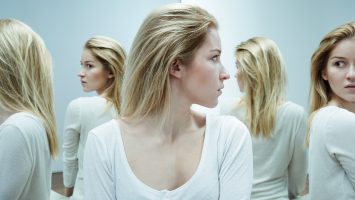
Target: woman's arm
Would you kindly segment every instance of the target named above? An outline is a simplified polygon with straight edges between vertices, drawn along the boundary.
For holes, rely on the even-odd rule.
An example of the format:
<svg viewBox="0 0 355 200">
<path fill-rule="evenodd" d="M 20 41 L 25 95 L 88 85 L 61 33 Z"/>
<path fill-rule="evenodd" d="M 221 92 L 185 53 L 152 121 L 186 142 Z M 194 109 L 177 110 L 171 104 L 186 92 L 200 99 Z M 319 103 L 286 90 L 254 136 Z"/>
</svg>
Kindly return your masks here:
<svg viewBox="0 0 355 200">
<path fill-rule="evenodd" d="M 0 162 L 1 160 L 0 169 L 0 200 L 6 199 L 16 200 L 20 198 L 31 176 L 31 172 L 34 166 L 33 165 L 32 155 L 33 153 L 26 142 L 23 134 L 20 129 L 14 126 L 8 125 L 3 128 L 0 133 Z"/>
<path fill-rule="evenodd" d="M 97 137 L 93 132 L 89 132 L 89 135 L 86 144 L 84 156 L 84 170 L 85 200 L 116 200 L 115 195 L 114 178 L 111 170 L 110 161 L 108 158 L 108 153 L 106 144 Z"/>
<path fill-rule="evenodd" d="M 63 178 L 65 189 L 65 196 L 69 197 L 72 195 L 75 182 L 77 176 L 78 168 L 78 156 L 77 158 L 80 135 L 80 116 L 81 112 L 79 99 L 73 101 L 69 104 L 66 112 L 64 129 L 63 140 Z"/>
<path fill-rule="evenodd" d="M 301 113 L 298 117 L 298 123 L 296 126 L 296 134 L 294 140 L 295 141 L 294 146 L 292 157 L 288 167 L 288 185 L 289 199 L 293 199 L 300 195 L 304 191 L 306 182 L 307 171 L 308 163 L 308 152 L 305 145 L 306 126 L 307 126 L 306 118 L 305 114 Z"/>
<path fill-rule="evenodd" d="M 224 157 L 221 164 L 219 178 L 220 176 L 220 200 L 228 200 L 232 199 L 245 200 L 250 200 L 253 175 L 253 159 L 251 138 L 248 129 L 240 122 L 235 119 L 235 120 L 238 125 L 238 127 L 232 129 L 232 133 L 229 133 L 228 138 L 225 145 Z"/>
</svg>

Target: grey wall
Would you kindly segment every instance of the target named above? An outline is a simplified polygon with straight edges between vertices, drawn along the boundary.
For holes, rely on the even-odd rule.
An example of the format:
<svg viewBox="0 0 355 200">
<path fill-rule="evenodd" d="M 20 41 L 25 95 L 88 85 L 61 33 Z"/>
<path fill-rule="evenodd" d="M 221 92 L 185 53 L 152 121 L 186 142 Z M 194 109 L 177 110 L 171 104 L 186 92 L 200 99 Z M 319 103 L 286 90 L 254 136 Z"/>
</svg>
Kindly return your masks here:
<svg viewBox="0 0 355 200">
<path fill-rule="evenodd" d="M 178 0 L 154 0 L 146 1 L 132 0 L 128 1 L 120 0 L 78 0 L 74 1 L 66 0 L 58 1 L 36 0 L 1 0 L 0 5 L 0 18 L 15 18 L 24 22 L 33 28 L 44 40 L 52 55 L 54 64 L 54 73 L 55 107 L 61 148 L 65 110 L 68 104 L 71 100 L 81 96 L 91 96 L 95 93 L 88 94 L 83 92 L 77 75 L 80 69 L 80 59 L 82 47 L 86 40 L 95 35 L 104 35 L 112 37 L 121 43 L 128 52 L 135 35 L 140 25 L 148 13 L 153 9 L 163 4 L 178 2 Z M 62 166 L 61 157 L 53 163 L 53 171 L 62 171 Z"/>
<path fill-rule="evenodd" d="M 311 55 L 317 47 L 322 37 L 327 33 L 336 27 L 347 22 L 355 19 L 355 1 L 351 0 L 332 1 L 330 0 L 301 0 L 295 1 L 273 0 L 264 1 L 256 0 L 182 0 L 182 2 L 194 3 L 205 8 L 216 17 L 220 25 L 219 30 L 222 42 L 222 61 L 225 66 L 231 75 L 231 79 L 225 82 L 225 87 L 222 99 L 238 97 L 242 95 L 239 91 L 234 77 L 235 71 L 235 62 L 234 53 L 236 44 L 255 36 L 264 36 L 273 39 L 279 46 L 284 58 L 287 69 L 288 80 L 287 95 L 288 99 L 308 108 L 308 96 L 310 84 L 310 63 Z"/>
</svg>

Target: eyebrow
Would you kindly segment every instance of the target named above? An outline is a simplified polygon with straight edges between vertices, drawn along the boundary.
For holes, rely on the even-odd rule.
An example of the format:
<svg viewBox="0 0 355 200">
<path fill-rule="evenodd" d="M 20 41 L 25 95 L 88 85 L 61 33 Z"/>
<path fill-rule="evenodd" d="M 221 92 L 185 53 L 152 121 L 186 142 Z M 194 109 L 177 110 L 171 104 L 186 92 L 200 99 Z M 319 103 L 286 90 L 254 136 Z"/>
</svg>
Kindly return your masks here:
<svg viewBox="0 0 355 200">
<path fill-rule="evenodd" d="M 85 62 L 80 61 L 80 64 L 82 64 L 85 63 L 83 64 L 89 63 L 93 63 L 95 62 L 90 60 L 88 61 L 83 61 Z"/>
<path fill-rule="evenodd" d="M 338 56 L 333 56 L 328 59 L 346 59 L 346 57 Z"/>
<path fill-rule="evenodd" d="M 217 51 L 220 55 L 221 51 L 220 49 L 213 49 L 209 51 L 212 52 Z"/>
</svg>

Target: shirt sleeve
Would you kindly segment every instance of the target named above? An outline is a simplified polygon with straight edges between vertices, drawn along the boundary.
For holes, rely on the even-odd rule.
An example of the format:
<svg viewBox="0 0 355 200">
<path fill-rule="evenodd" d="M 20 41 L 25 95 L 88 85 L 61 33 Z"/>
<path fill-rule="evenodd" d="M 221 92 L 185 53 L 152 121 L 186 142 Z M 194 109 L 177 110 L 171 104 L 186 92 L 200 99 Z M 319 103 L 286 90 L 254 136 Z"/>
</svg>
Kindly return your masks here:
<svg viewBox="0 0 355 200">
<path fill-rule="evenodd" d="M 308 152 L 305 145 L 305 139 L 307 122 L 306 121 L 306 115 L 302 112 L 297 119 L 299 119 L 296 128 L 296 134 L 294 140 L 295 141 L 294 146 L 292 157 L 288 167 L 288 186 L 289 198 L 292 199 L 296 198 L 300 193 L 304 191 L 306 182 L 306 178 L 308 162 Z"/>
<path fill-rule="evenodd" d="M 220 168 L 220 200 L 228 200 L 232 199 L 245 200 L 250 200 L 253 174 L 253 162 L 252 147 L 251 138 L 248 129 L 239 121 L 236 119 L 233 120 L 233 124 L 237 124 L 237 126 L 230 127 L 226 126 L 221 131 L 230 131 L 224 147 L 223 158 Z"/>
<path fill-rule="evenodd" d="M 103 200 L 115 200 L 115 188 L 113 179 L 112 168 L 109 163 L 108 155 L 108 151 L 105 143 L 93 133 L 89 131 L 89 134 L 86 145 L 85 149 L 84 158 L 84 172 L 85 200 L 96 200 L 98 199 Z"/>
<path fill-rule="evenodd" d="M 80 120 L 81 114 L 80 103 L 78 100 L 74 100 L 69 104 L 66 112 L 64 129 L 63 140 L 63 179 L 65 187 L 73 187 L 75 183 L 76 178 L 78 171 L 78 151 L 80 136 Z"/>
<path fill-rule="evenodd" d="M 352 185 L 355 191 L 355 145 L 354 147 L 355 136 L 354 132 L 355 128 L 355 114 L 348 112 L 350 113 L 336 113 L 328 123 L 328 130 L 326 141 L 328 150 L 332 157 L 336 159 L 344 170 L 345 174 Z"/>
<path fill-rule="evenodd" d="M 0 199 L 8 199 L 15 200 L 20 199 L 28 181 L 32 175 L 33 167 L 33 159 L 31 149 L 29 145 L 26 141 L 20 129 L 15 126 L 11 125 L 7 125 L 0 131 L 0 162 L 1 160 L 0 169 Z"/>
</svg>

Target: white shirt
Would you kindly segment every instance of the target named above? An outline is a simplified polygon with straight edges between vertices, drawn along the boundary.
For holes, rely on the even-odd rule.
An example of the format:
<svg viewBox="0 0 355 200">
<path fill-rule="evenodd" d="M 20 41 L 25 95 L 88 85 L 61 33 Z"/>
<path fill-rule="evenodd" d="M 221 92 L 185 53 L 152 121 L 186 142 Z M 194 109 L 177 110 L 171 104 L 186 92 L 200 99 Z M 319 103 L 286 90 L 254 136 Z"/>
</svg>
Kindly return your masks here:
<svg viewBox="0 0 355 200">
<path fill-rule="evenodd" d="M 73 195 L 71 199 L 83 199 L 83 158 L 84 150 L 87 138 L 88 132 L 95 127 L 113 119 L 115 115 L 113 107 L 108 104 L 107 100 L 99 96 L 93 97 L 83 97 L 75 99 L 69 104 L 66 112 L 63 143 L 63 173 L 64 185 L 67 187 L 71 187 L 75 186 Z"/>
<path fill-rule="evenodd" d="M 233 117 L 221 117 L 206 115 L 206 127 L 203 148 L 199 165 L 193 176 L 185 183 L 176 189 L 170 191 L 164 190 L 159 191 L 148 186 L 142 182 L 135 176 L 128 163 L 123 144 L 119 127 L 117 121 L 113 120 L 98 127 L 92 130 L 88 138 L 84 161 L 85 187 L 85 199 L 90 200 L 98 199 L 103 200 L 112 200 L 116 199 L 121 200 L 157 200 L 162 199 L 183 200 L 229 200 L 233 199 L 240 200 L 245 200 L 250 198 L 250 194 L 252 177 L 252 156 L 251 141 L 249 133 L 246 127 L 238 120 Z"/>
<path fill-rule="evenodd" d="M 51 182 L 51 159 L 47 137 L 45 129 L 40 119 L 29 113 L 22 112 L 11 115 L 0 127 L 0 200 L 49 200 Z"/>
<path fill-rule="evenodd" d="M 318 111 L 313 118 L 310 133 L 309 172 L 310 184 L 310 195 L 311 199 L 331 200 L 346 200 L 355 199 L 355 114 L 344 109 L 334 106 L 326 106 Z"/>
<path fill-rule="evenodd" d="M 291 102 L 285 102 L 277 110 L 275 126 L 272 132 L 271 138 L 260 137 L 252 136 L 254 172 L 253 185 L 251 199 L 263 200 L 296 198 L 304 189 L 306 180 L 307 166 L 307 151 L 305 146 L 306 124 L 306 116 L 303 108 L 300 106 Z M 221 110 L 222 114 L 228 114 L 233 115 L 242 120 L 245 120 L 246 111 L 241 108 L 236 109 L 237 102 L 235 100 L 232 104 L 227 102 Z"/>
</svg>

